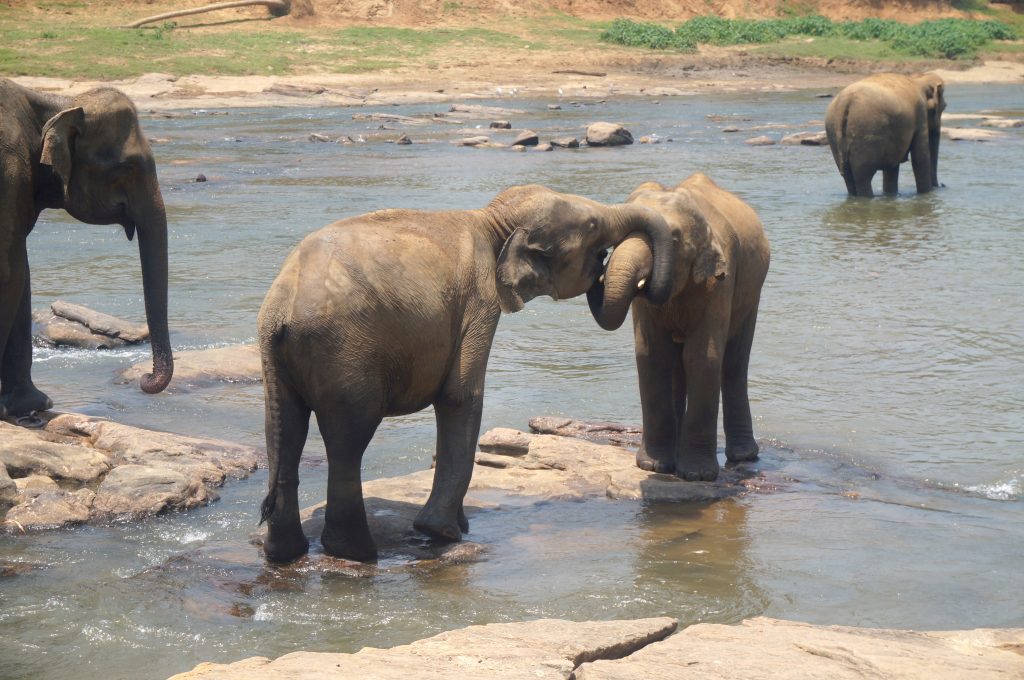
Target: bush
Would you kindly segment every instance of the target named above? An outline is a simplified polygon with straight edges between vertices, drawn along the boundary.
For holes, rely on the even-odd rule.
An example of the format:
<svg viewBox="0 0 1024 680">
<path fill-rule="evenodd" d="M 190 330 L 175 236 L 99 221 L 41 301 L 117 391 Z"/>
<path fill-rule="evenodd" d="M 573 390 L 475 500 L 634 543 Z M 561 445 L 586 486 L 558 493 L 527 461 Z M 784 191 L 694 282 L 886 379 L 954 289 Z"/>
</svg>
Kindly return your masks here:
<svg viewBox="0 0 1024 680">
<path fill-rule="evenodd" d="M 1013 40 L 1017 37 L 1010 27 L 998 21 L 980 21 L 957 19 L 940 19 L 909 26 L 893 20 L 870 18 L 859 21 L 835 23 L 823 16 L 807 16 L 764 20 L 726 19 L 715 16 L 697 17 L 681 24 L 675 31 L 658 24 L 618 19 L 601 36 L 601 40 L 629 46 L 662 49 L 690 50 L 699 44 L 728 45 L 755 44 L 777 42 L 796 35 L 817 37 L 838 36 L 857 41 L 877 40 L 888 43 L 895 49 L 914 56 L 954 58 L 974 55 L 980 47 L 993 40 Z"/>
</svg>

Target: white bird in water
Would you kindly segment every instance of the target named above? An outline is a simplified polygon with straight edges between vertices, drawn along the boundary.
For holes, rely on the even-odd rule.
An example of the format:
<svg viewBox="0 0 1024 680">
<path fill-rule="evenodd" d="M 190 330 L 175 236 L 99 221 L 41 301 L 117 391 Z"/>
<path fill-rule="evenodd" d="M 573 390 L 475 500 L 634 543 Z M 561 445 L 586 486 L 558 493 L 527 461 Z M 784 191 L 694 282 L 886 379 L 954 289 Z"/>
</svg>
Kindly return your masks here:
<svg viewBox="0 0 1024 680">
<path fill-rule="evenodd" d="M 512 88 L 511 93 L 511 95 L 513 98 L 517 96 L 518 90 L 517 88 Z"/>
<path fill-rule="evenodd" d="M 495 88 L 495 89 L 497 96 L 497 97 L 501 98 L 503 93 L 502 92 L 502 88 L 499 86 Z"/>
<path fill-rule="evenodd" d="M 562 98 L 563 94 L 563 90 L 560 86 L 557 91 L 558 93 L 559 98 Z"/>
</svg>

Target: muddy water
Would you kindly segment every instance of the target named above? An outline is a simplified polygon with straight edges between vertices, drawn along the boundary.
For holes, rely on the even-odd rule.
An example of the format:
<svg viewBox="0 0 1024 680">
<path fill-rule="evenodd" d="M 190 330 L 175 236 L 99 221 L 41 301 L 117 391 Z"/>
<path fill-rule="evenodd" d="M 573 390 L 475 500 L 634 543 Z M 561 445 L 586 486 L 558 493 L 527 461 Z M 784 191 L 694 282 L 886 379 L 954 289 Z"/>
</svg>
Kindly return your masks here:
<svg viewBox="0 0 1024 680">
<path fill-rule="evenodd" d="M 0 539 L 0 556 L 23 573 L 0 578 L 0 678 L 164 678 L 204 660 L 227 661 L 304 649 L 345 651 L 401 643 L 467 624 L 553 616 L 583 620 L 671 614 L 683 622 L 734 622 L 757 613 L 827 624 L 930 628 L 1024 625 L 1024 270 L 1021 182 L 1024 172 L 1024 131 L 1011 129 L 999 143 L 943 142 L 939 173 L 947 189 L 917 198 L 907 166 L 900 197 L 849 201 L 826 148 L 746 146 L 747 137 L 819 128 L 827 100 L 806 93 L 699 96 L 547 108 L 548 101 L 492 101 L 524 110 L 506 117 L 547 137 L 577 134 L 592 120 L 623 121 L 636 135 L 655 134 L 664 143 L 617 149 L 522 154 L 449 145 L 482 121 L 403 128 L 418 144 L 388 145 L 400 132 L 351 118 L 356 109 L 248 110 L 145 120 L 155 145 L 171 226 L 171 321 L 175 348 L 202 348 L 251 341 L 261 298 L 287 252 L 303 235 L 332 220 L 382 207 L 479 208 L 507 185 L 535 182 L 605 201 L 620 201 L 642 180 L 674 182 L 702 170 L 752 203 L 767 226 L 774 250 L 750 371 L 757 434 L 765 440 L 762 466 L 795 480 L 781 490 L 706 506 L 650 506 L 602 501 L 513 506 L 474 517 L 471 538 L 491 546 L 485 562 L 420 573 L 385 561 L 376 576 L 265 568 L 246 539 L 255 526 L 266 473 L 230 485 L 213 507 L 144 522 Z M 640 420 L 629 330 L 601 332 L 580 301 L 539 300 L 500 323 L 488 378 L 484 426 L 524 427 L 530 415 L 551 414 L 625 422 Z M 36 350 L 36 379 L 60 407 L 162 429 L 262 443 L 262 394 L 258 385 L 178 390 L 151 397 L 111 379 L 117 369 L 148 356 L 147 351 L 90 352 Z M 55 213 L 44 216 L 30 242 L 36 306 L 61 297 L 134 319 L 143 316 L 137 257 L 119 228 L 84 226 Z M 366 478 L 402 474 L 428 466 L 433 443 L 433 415 L 422 413 L 384 422 L 365 458 Z M 1022 111 L 1022 87 L 949 87 L 949 112 Z M 311 437 L 302 472 L 302 503 L 322 500 L 326 476 L 321 442 Z M 313 132 L 366 139 L 353 146 L 309 142 Z M 376 110 L 412 116 L 444 108 L 412 105 Z"/>
</svg>

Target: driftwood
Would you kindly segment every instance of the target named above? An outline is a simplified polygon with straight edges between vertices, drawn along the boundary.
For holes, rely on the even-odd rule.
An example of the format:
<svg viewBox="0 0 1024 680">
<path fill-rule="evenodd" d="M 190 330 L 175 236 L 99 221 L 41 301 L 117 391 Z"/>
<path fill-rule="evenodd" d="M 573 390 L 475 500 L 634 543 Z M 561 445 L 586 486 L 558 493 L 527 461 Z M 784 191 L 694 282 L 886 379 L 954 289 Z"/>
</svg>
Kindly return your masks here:
<svg viewBox="0 0 1024 680">
<path fill-rule="evenodd" d="M 255 6 L 265 6 L 273 17 L 282 17 L 291 14 L 298 16 L 307 16 L 313 14 L 311 0 L 295 0 L 293 8 L 293 0 L 234 0 L 226 2 L 222 2 L 195 8 L 174 11 L 148 17 L 125 25 L 126 28 L 136 28 L 146 24 L 179 17 L 227 9 Z"/>
</svg>

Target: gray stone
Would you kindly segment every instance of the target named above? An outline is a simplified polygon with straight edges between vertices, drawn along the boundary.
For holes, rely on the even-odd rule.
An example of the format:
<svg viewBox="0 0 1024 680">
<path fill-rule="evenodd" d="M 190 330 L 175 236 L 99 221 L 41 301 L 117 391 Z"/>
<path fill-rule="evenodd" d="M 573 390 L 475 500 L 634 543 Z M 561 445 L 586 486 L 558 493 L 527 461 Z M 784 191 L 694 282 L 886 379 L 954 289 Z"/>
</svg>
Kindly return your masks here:
<svg viewBox="0 0 1024 680">
<path fill-rule="evenodd" d="M 639 143 L 644 144 L 658 144 L 663 141 L 658 137 L 653 135 L 646 135 L 639 138 Z"/>
<path fill-rule="evenodd" d="M 317 133 L 312 133 L 308 136 L 308 140 L 312 142 L 324 143 L 328 143 L 334 141 L 328 136 L 323 134 Z"/>
<path fill-rule="evenodd" d="M 507 120 L 498 120 L 490 122 L 489 127 L 493 129 L 511 129 L 511 122 Z"/>
<path fill-rule="evenodd" d="M 478 441 L 478 447 L 483 452 L 497 455 L 516 456 L 524 456 L 528 453 L 530 443 L 534 436 L 511 428 L 495 428 L 483 434 Z"/>
<path fill-rule="evenodd" d="M 478 146 L 487 144 L 490 141 L 488 137 L 480 135 L 461 139 L 454 142 L 452 142 L 458 146 Z"/>
<path fill-rule="evenodd" d="M 91 489 L 84 488 L 74 491 L 66 491 L 59 489 L 51 489 L 25 496 L 23 501 L 8 511 L 0 529 L 8 533 L 33 531 L 45 529 L 53 529 L 83 523 L 90 519 L 95 494 Z"/>
<path fill-rule="evenodd" d="M 563 148 L 580 148 L 580 142 L 578 138 L 574 137 L 564 137 L 562 138 L 552 139 L 550 142 L 552 146 Z"/>
<path fill-rule="evenodd" d="M 538 134 L 530 130 L 524 130 L 517 135 L 510 145 L 515 146 L 536 146 L 539 142 Z"/>
<path fill-rule="evenodd" d="M 4 465 L 0 465 L 0 508 L 9 506 L 14 504 L 18 501 L 19 489 L 15 481 L 11 479 Z"/>
<path fill-rule="evenodd" d="M 309 680 L 321 678 L 364 678 L 368 680 L 436 680 L 456 678 L 470 680 L 566 680 L 580 664 L 601 659 L 619 659 L 669 636 L 678 625 L 671 617 L 626 621 L 575 622 L 547 619 L 527 622 L 480 625 L 442 633 L 435 636 L 391 649 L 365 648 L 353 654 L 294 652 L 272 661 L 264 657 L 254 657 L 230 664 L 201 664 L 191 671 L 174 676 L 171 680 Z"/>
<path fill-rule="evenodd" d="M 110 469 L 111 462 L 108 456 L 87 446 L 48 440 L 45 434 L 0 421 L 0 464 L 6 468 L 8 474 L 18 477 L 39 474 L 55 479 L 66 480 L 83 484 L 95 481 Z"/>
<path fill-rule="evenodd" d="M 262 368 L 259 350 L 255 345 L 245 344 L 201 350 L 191 350 L 176 352 L 174 356 L 175 364 L 171 387 L 204 387 L 222 383 L 254 383 L 262 381 Z M 124 370 L 119 374 L 118 381 L 124 383 L 136 382 L 143 375 L 152 371 L 152 363 L 148 360 L 134 365 Z"/>
<path fill-rule="evenodd" d="M 180 510 L 205 505 L 217 496 L 209 492 L 201 477 L 188 476 L 177 471 L 162 467 L 128 464 L 114 468 L 103 481 L 96 495 L 93 505 L 94 513 L 99 516 L 142 517 L 158 514 L 167 510 Z"/>
<path fill-rule="evenodd" d="M 739 131 L 739 128 L 735 126 L 730 126 L 720 129 L 724 133 L 734 133 Z"/>
<path fill-rule="evenodd" d="M 586 139 L 589 146 L 612 146 L 629 145 L 633 143 L 633 137 L 631 133 L 621 125 L 612 123 L 602 122 L 597 122 L 590 125 L 587 130 Z"/>
<path fill-rule="evenodd" d="M 823 131 L 817 132 L 803 132 L 786 135 L 780 140 L 780 144 L 785 145 L 794 145 L 819 146 L 828 145 L 827 134 Z"/>
<path fill-rule="evenodd" d="M 547 107 L 548 110 L 561 110 L 562 106 L 559 104 L 548 104 Z"/>
<path fill-rule="evenodd" d="M 996 140 L 1004 136 L 1004 133 L 993 130 L 988 130 L 977 128 L 954 128 L 946 127 L 941 130 L 950 140 L 957 141 L 974 141 L 983 142 Z"/>
<path fill-rule="evenodd" d="M 51 310 L 53 314 L 73 322 L 81 324 L 94 333 L 120 339 L 131 345 L 149 341 L 149 332 L 147 324 L 135 324 L 117 317 L 90 309 L 81 305 L 58 300 L 51 304 Z"/>
<path fill-rule="evenodd" d="M 82 325 L 46 312 L 35 312 L 32 317 L 37 327 L 34 337 L 37 342 L 52 347 L 71 347 L 83 349 L 112 349 L 126 346 L 128 343 L 120 339 L 93 333 L 86 327 Z"/>
<path fill-rule="evenodd" d="M 746 139 L 745 141 L 746 144 L 752 146 L 766 146 L 775 145 L 775 141 L 771 137 L 765 136 L 760 136 Z"/>
<path fill-rule="evenodd" d="M 450 106 L 449 113 L 460 113 L 464 118 L 481 119 L 500 119 L 516 116 L 527 112 L 522 109 L 518 109 L 466 104 L 454 104 Z"/>
<path fill-rule="evenodd" d="M 39 494 L 45 491 L 50 491 L 59 489 L 58 485 L 54 480 L 49 477 L 41 475 L 32 475 L 14 480 L 18 491 L 22 498 L 28 498 Z"/>
<path fill-rule="evenodd" d="M 601 660 L 585 663 L 574 672 L 576 680 L 648 680 L 652 678 L 727 680 L 742 678 L 778 678 L 788 680 L 862 680 L 866 678 L 910 680 L 958 680 L 964 678 L 1018 678 L 1024 676 L 1024 629 L 922 632 L 839 626 L 822 626 L 757 617 L 737 625 L 697 624 L 619 660 Z"/>
<path fill-rule="evenodd" d="M 531 430 L 536 433 L 578 438 L 597 443 L 625 446 L 636 448 L 640 445 L 642 437 L 642 431 L 639 427 L 614 423 L 581 421 L 562 417 L 549 417 L 542 416 L 531 418 L 528 423 Z"/>
<path fill-rule="evenodd" d="M 539 143 L 531 149 L 535 151 L 546 152 L 552 151 L 554 147 L 549 143 Z"/>
<path fill-rule="evenodd" d="M 396 139 L 394 143 L 400 145 L 407 145 L 412 144 L 412 140 L 404 133 Z"/>
<path fill-rule="evenodd" d="M 981 124 L 984 127 L 988 127 L 1004 129 L 1008 129 L 1024 127 L 1024 119 L 994 118 L 989 118 L 984 120 Z"/>
</svg>

